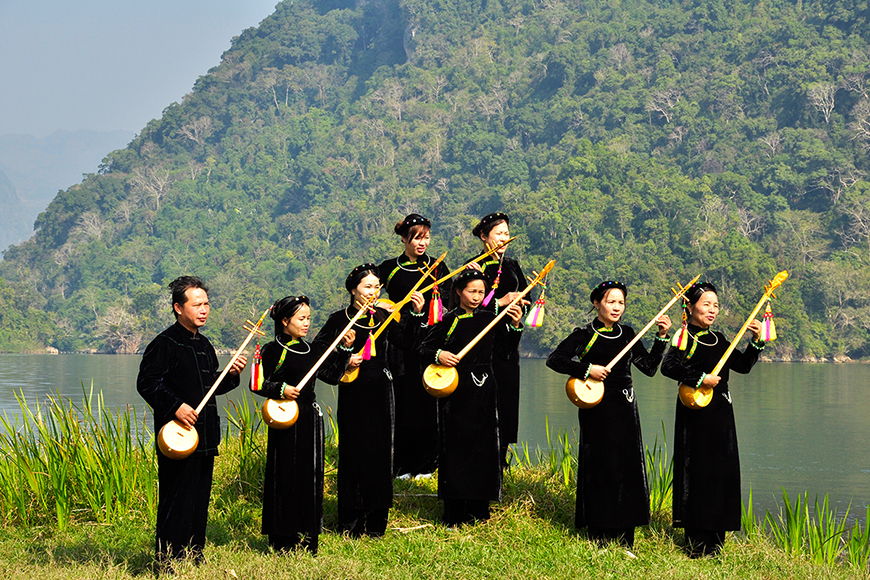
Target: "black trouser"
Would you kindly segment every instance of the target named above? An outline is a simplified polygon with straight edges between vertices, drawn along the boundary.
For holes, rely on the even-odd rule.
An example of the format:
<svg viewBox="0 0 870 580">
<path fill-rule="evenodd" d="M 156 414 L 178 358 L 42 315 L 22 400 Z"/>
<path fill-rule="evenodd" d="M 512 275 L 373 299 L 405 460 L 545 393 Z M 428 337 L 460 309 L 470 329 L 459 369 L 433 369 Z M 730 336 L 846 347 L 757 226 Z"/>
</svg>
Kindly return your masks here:
<svg viewBox="0 0 870 580">
<path fill-rule="evenodd" d="M 705 530 L 690 528 L 686 528 L 684 532 L 687 554 L 693 558 L 704 556 L 713 556 L 717 555 L 723 546 L 725 541 L 726 531 L 722 530 Z"/>
<path fill-rule="evenodd" d="M 625 528 L 606 528 L 589 526 L 587 529 L 587 535 L 589 539 L 597 542 L 602 546 L 612 542 L 616 542 L 628 548 L 633 548 L 635 531 L 635 527 Z"/>
<path fill-rule="evenodd" d="M 318 549 L 318 535 L 308 536 L 303 536 L 299 534 L 288 535 L 268 534 L 269 545 L 278 552 L 288 552 L 300 547 L 304 548 L 312 554 L 316 554 Z"/>
<path fill-rule="evenodd" d="M 155 549 L 158 562 L 185 557 L 191 557 L 198 561 L 202 560 L 213 474 L 214 456 L 195 456 L 180 460 L 171 459 L 157 451 L 158 473 L 158 500 Z"/>
<path fill-rule="evenodd" d="M 451 499 L 444 499 L 444 513 L 442 519 L 445 524 L 449 526 L 454 526 L 473 522 L 476 520 L 486 520 L 490 518 L 490 511 L 489 500 L 473 500 Z"/>
<path fill-rule="evenodd" d="M 347 532 L 354 537 L 359 537 L 366 535 L 373 537 L 379 537 L 384 535 L 387 525 L 389 509 L 371 510 L 366 510 L 346 508 L 339 506 L 338 510 L 339 522 L 339 527 L 343 532 Z"/>
</svg>

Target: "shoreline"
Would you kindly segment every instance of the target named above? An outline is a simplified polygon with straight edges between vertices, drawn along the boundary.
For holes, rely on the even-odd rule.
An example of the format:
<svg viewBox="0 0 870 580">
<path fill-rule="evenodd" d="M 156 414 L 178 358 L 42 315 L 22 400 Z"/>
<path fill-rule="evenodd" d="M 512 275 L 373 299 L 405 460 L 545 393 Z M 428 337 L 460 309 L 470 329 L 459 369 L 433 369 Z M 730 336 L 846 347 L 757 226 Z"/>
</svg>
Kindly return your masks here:
<svg viewBox="0 0 870 580">
<path fill-rule="evenodd" d="M 825 357 L 769 357 L 763 355 L 759 357 L 759 362 L 797 363 L 816 364 L 870 364 L 870 359 L 853 359 L 846 355 L 836 355 Z M 95 350 L 79 351 L 60 351 L 53 347 L 46 347 L 45 349 L 20 351 L 16 352 L 10 351 L 0 351 L 0 355 L 130 355 L 141 356 L 142 352 L 130 353 L 121 353 Z M 235 350 L 228 348 L 215 348 L 218 355 L 225 356 L 234 354 Z M 521 353 L 519 358 L 530 359 L 545 359 L 548 357 L 529 353 Z"/>
</svg>

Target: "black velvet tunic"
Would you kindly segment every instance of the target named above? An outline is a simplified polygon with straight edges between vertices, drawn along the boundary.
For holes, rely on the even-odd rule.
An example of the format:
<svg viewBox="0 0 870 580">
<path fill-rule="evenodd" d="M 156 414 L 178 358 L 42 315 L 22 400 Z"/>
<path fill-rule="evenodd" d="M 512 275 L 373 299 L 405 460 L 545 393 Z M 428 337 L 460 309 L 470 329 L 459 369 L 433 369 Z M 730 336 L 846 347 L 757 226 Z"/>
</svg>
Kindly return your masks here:
<svg viewBox="0 0 870 580">
<path fill-rule="evenodd" d="M 502 488 L 497 383 L 493 370 L 492 354 L 496 344 L 507 350 L 515 348 L 521 336 L 521 330 L 509 328 L 509 323 L 503 319 L 478 342 L 462 359 L 457 367 L 459 381 L 455 391 L 447 397 L 437 399 L 439 408 L 439 449 L 438 494 L 441 499 L 484 500 L 500 500 Z M 423 341 L 420 350 L 424 364 L 436 363 L 436 355 L 440 349 L 457 354 L 496 317 L 491 311 L 479 309 L 472 314 L 464 314 L 460 308 L 447 313 L 442 322 L 435 325 Z"/>
<path fill-rule="evenodd" d="M 645 468 L 644 452 L 637 404 L 630 371 L 631 364 L 647 376 L 654 376 L 665 349 L 666 340 L 656 340 L 649 353 L 640 341 L 616 364 L 604 382 L 604 394 L 600 403 L 590 409 L 578 409 L 578 416 L 580 429 L 575 527 L 630 528 L 649 524 L 649 497 Z M 611 331 L 602 330 L 603 324 L 596 319 L 591 323 L 573 331 L 548 358 L 547 366 L 560 373 L 583 379 L 592 364 L 606 366 L 636 335 L 630 326 L 615 324 Z M 583 354 L 593 337 L 596 342 Z"/>
<path fill-rule="evenodd" d="M 299 407 L 299 415 L 295 424 L 286 430 L 269 429 L 263 495 L 262 534 L 292 536 L 299 533 L 315 537 L 321 532 L 322 516 L 324 464 L 324 434 L 322 413 L 316 404 L 314 376 L 301 386 L 299 382 L 323 354 L 324 344 L 317 349 L 303 340 L 294 340 L 289 335 L 281 334 L 262 347 L 264 381 L 261 389 L 255 393 L 266 398 L 281 399 L 283 384 L 303 387 L 296 401 Z M 339 351 L 326 360 L 338 359 L 347 361 L 349 353 Z"/>
<path fill-rule="evenodd" d="M 673 526 L 706 530 L 740 530 L 741 511 L 740 467 L 735 423 L 728 383 L 730 371 L 747 374 L 757 361 L 761 349 L 751 345 L 744 352 L 734 351 L 719 374 L 721 380 L 714 390 L 714 395 L 708 407 L 697 409 L 686 408 L 678 399 L 676 403 L 673 502 Z M 688 329 L 692 338 L 685 352 L 671 347 L 662 362 L 662 374 L 681 383 L 696 386 L 704 373 L 712 371 L 730 344 L 721 332 L 706 333 L 696 326 L 689 324 Z"/>
<path fill-rule="evenodd" d="M 504 448 L 518 440 L 520 374 L 519 353 L 519 341 L 511 346 L 495 342 L 493 357 L 495 361 L 494 368 L 499 390 L 499 414 L 501 443 Z M 498 312 L 495 306 L 495 300 L 503 297 L 511 292 L 520 292 L 528 286 L 528 282 L 517 260 L 505 256 L 502 262 L 498 288 L 496 288 L 493 301 L 485 308 Z M 498 275 L 499 260 L 492 255 L 480 263 L 482 271 L 487 277 L 490 289 Z M 524 308 L 524 313 L 528 313 L 528 308 Z M 527 294 L 526 299 L 531 299 Z"/>
<path fill-rule="evenodd" d="M 393 375 L 395 407 L 394 467 L 397 475 L 404 474 L 431 473 L 437 465 L 437 401 L 425 392 L 422 385 L 422 366 L 413 340 L 399 344 L 390 343 L 388 355 L 389 367 Z M 403 254 L 395 258 L 385 261 L 379 267 L 380 278 L 391 301 L 398 302 L 404 299 L 423 274 L 417 268 L 425 269 L 436 260 L 426 254 L 413 262 Z M 412 314 L 412 307 L 409 302 L 402 310 L 401 326 L 416 326 L 412 331 L 423 332 L 426 328 L 433 290 L 424 293 L 425 303 L 423 311 L 418 315 Z M 446 307 L 452 282 L 448 280 L 438 287 L 442 302 Z M 448 275 L 449 269 L 443 261 L 433 273 L 436 279 Z M 428 276 L 421 286 L 425 287 L 435 280 Z"/>
<path fill-rule="evenodd" d="M 337 421 L 339 432 L 338 501 L 339 508 L 368 511 L 391 508 L 393 493 L 393 447 L 394 409 L 392 379 L 388 364 L 387 349 L 389 338 L 401 340 L 401 328 L 392 322 L 388 330 L 379 336 L 375 344 L 376 356 L 360 365 L 358 378 L 350 383 L 338 383 Z M 331 314 L 312 344 L 319 349 L 333 341 L 356 313 L 355 308 L 349 307 Z M 374 326 L 368 326 L 369 314 L 365 314 L 355 324 L 356 337 L 352 350 L 353 354 L 362 350 L 371 331 L 375 332 L 389 315 L 385 309 L 375 308 Z M 325 375 L 333 371 L 328 367 L 319 377 L 332 385 L 336 383 L 340 373 L 334 379 Z"/>
<path fill-rule="evenodd" d="M 137 382 L 137 391 L 153 409 L 154 429 L 156 434 L 167 423 L 175 418 L 175 413 L 183 402 L 196 409 L 222 371 L 214 349 L 209 340 L 200 332 L 194 334 L 177 322 L 156 337 L 146 348 L 141 361 Z M 230 391 L 239 385 L 239 376 L 228 373 L 204 407 L 195 424 L 199 439 L 198 445 L 192 456 L 217 456 L 221 430 L 215 397 Z"/>
</svg>

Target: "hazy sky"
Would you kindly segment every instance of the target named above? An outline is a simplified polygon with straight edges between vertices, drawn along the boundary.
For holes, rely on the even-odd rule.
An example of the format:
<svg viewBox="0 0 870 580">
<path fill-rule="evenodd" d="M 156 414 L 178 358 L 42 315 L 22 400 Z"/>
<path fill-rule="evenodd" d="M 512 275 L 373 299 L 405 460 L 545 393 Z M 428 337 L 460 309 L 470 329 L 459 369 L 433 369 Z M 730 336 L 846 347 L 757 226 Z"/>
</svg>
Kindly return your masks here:
<svg viewBox="0 0 870 580">
<path fill-rule="evenodd" d="M 0 0 L 0 134 L 27 134 L 43 137 L 58 130 L 125 130 L 138 133 L 149 120 L 159 117 L 166 106 L 181 99 L 192 87 L 197 78 L 219 63 L 221 54 L 230 47 L 230 39 L 246 28 L 255 26 L 273 12 L 277 0 Z"/>
</svg>

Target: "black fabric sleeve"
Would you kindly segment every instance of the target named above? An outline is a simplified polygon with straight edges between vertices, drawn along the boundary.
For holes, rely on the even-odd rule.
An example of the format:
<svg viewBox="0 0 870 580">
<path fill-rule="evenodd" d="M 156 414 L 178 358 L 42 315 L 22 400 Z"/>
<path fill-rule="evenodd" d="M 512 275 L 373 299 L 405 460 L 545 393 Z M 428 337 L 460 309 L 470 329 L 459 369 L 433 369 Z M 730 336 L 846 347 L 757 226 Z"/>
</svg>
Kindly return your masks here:
<svg viewBox="0 0 870 580">
<path fill-rule="evenodd" d="M 439 364 L 436 358 L 436 353 L 442 348 L 446 341 L 447 334 L 454 318 L 451 316 L 446 316 L 442 321 L 429 328 L 419 347 L 421 360 L 424 365 L 433 364 Z"/>
<path fill-rule="evenodd" d="M 654 339 L 652 347 L 648 353 L 641 340 L 634 345 L 628 355 L 632 364 L 641 372 L 647 376 L 654 377 L 661 361 L 667 345 L 667 340 Z"/>
<path fill-rule="evenodd" d="M 684 358 L 686 351 L 680 351 L 678 348 L 671 346 L 668 350 L 661 364 L 661 371 L 664 376 L 677 381 L 677 382 L 691 386 L 696 386 L 701 379 L 703 373 L 701 370 L 691 368 L 685 365 Z"/>
<path fill-rule="evenodd" d="M 162 336 L 158 336 L 147 346 L 143 355 L 137 380 L 137 390 L 146 402 L 151 406 L 156 417 L 165 418 L 172 417 L 183 402 L 175 393 L 166 386 L 165 378 L 173 369 L 176 364 L 176 359 L 172 354 L 173 345 L 168 339 Z"/>
<path fill-rule="evenodd" d="M 575 356 L 579 356 L 580 351 L 585 347 L 589 340 L 586 332 L 578 328 L 573 331 L 567 338 L 562 341 L 550 355 L 547 360 L 546 365 L 553 370 L 559 373 L 579 378 L 585 377 L 590 365 L 589 364 L 572 360 Z"/>
<path fill-rule="evenodd" d="M 729 369 L 740 374 L 748 374 L 758 360 L 761 350 L 752 344 L 749 344 L 743 352 L 735 350 L 729 358 L 728 363 Z"/>
</svg>

